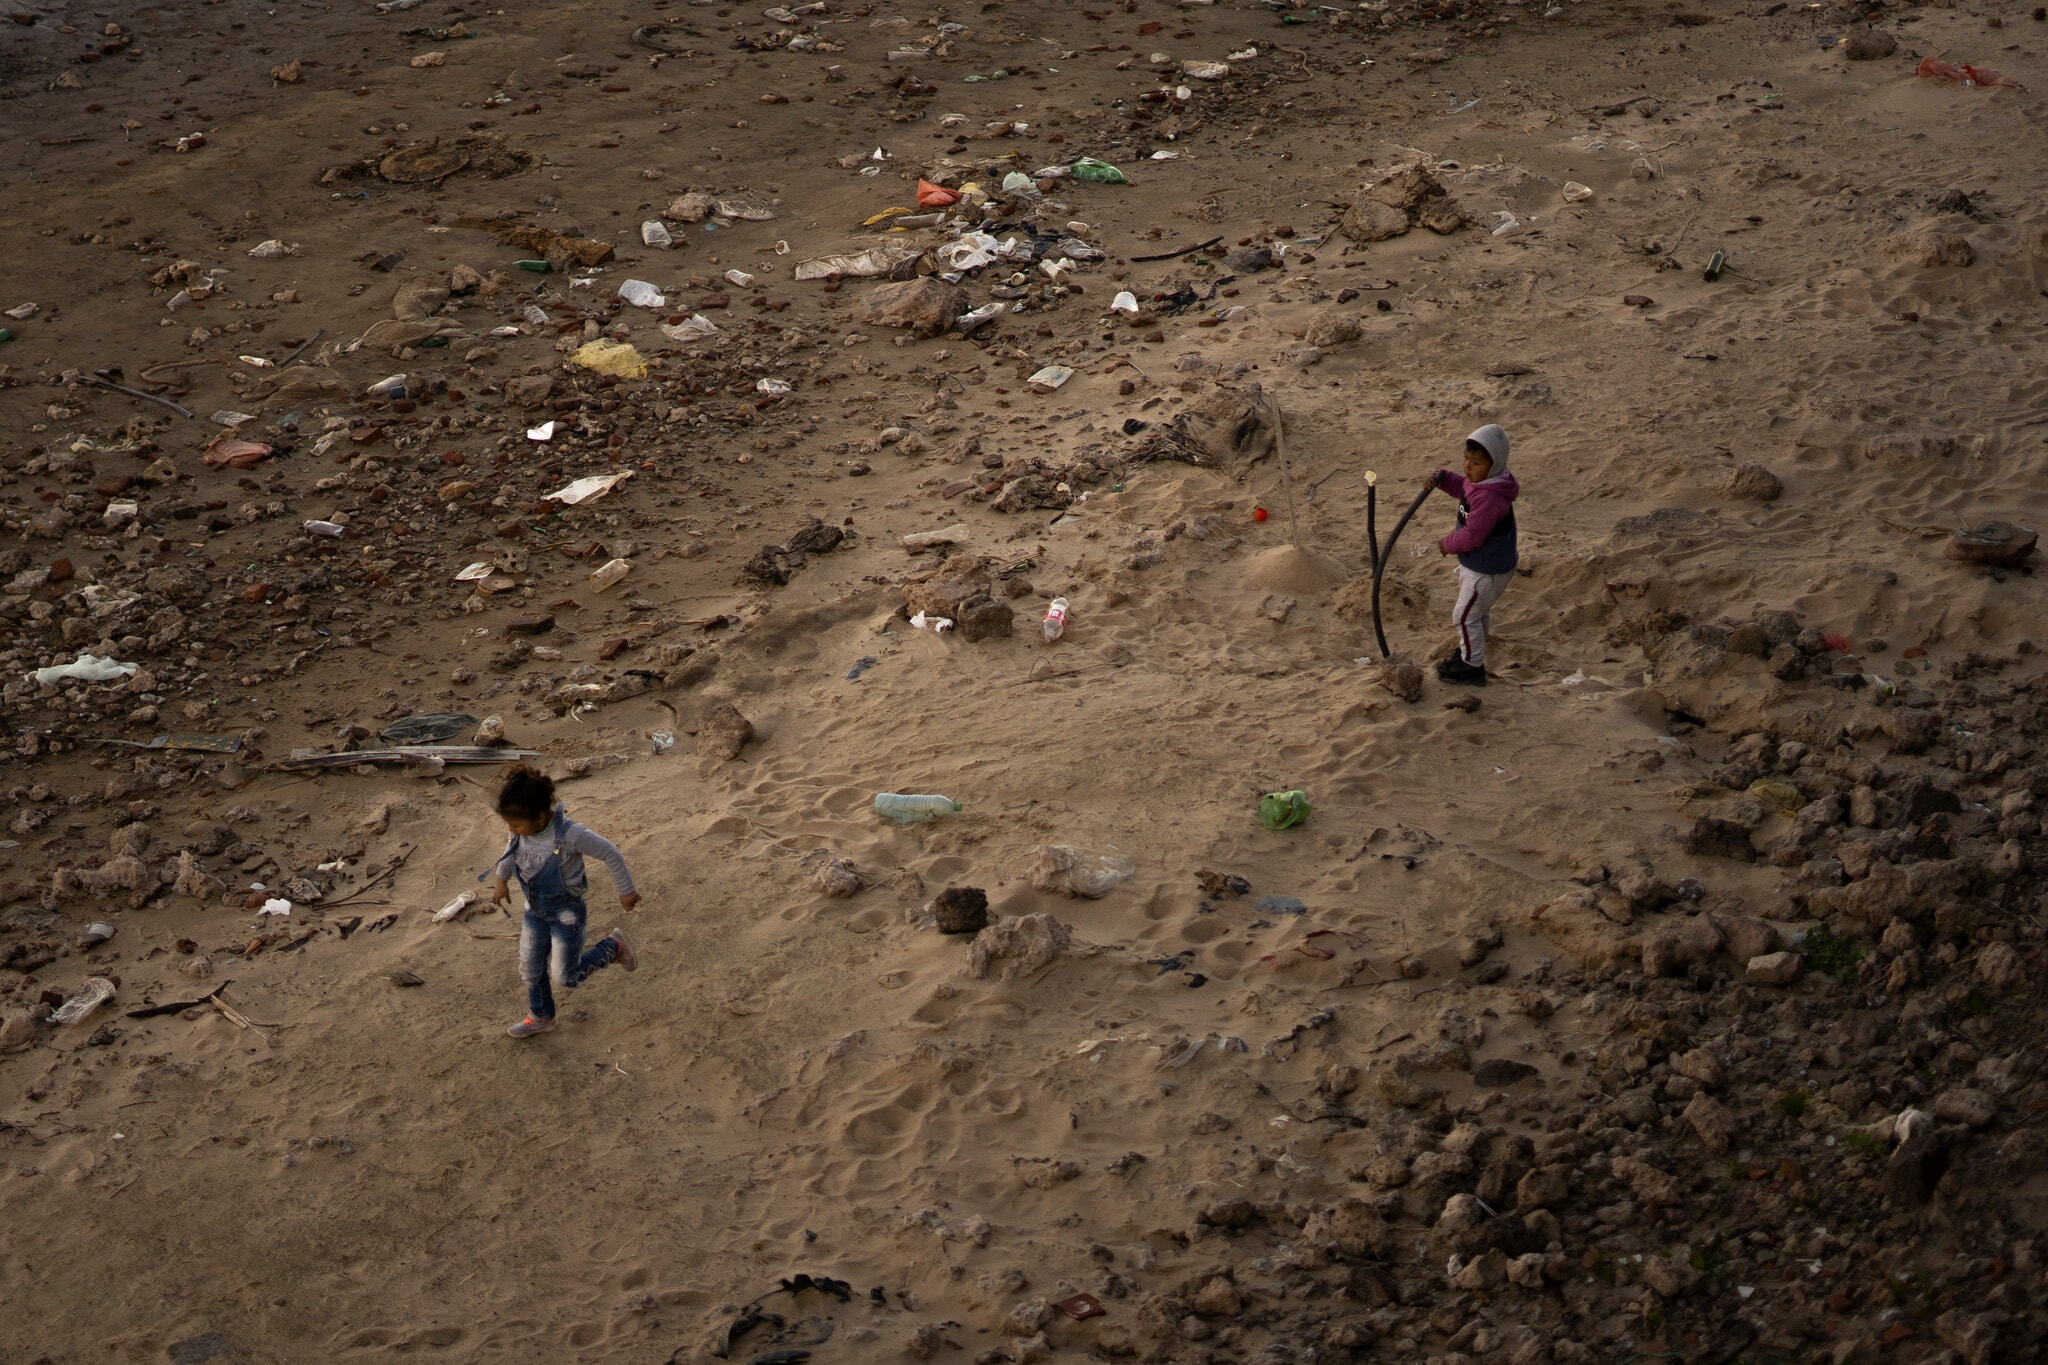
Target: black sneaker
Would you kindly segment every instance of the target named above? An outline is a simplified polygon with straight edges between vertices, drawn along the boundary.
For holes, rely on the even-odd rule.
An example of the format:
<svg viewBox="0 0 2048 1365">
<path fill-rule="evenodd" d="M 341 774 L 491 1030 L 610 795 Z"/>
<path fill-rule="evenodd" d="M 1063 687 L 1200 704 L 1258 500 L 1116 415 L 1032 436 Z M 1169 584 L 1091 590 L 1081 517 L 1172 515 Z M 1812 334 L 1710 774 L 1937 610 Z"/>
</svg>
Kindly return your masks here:
<svg viewBox="0 0 2048 1365">
<path fill-rule="evenodd" d="M 1484 668 L 1466 663 L 1462 658 L 1454 656 L 1438 666 L 1438 675 L 1441 680 L 1455 685 L 1484 686 L 1488 682 Z"/>
</svg>

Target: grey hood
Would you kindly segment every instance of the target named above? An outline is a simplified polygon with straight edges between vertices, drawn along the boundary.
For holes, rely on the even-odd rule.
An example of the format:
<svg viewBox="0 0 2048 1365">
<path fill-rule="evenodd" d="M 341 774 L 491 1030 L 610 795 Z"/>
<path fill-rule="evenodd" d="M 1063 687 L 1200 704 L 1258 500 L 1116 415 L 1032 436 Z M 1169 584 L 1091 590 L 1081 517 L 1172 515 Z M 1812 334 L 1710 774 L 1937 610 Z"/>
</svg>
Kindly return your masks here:
<svg viewBox="0 0 2048 1365">
<path fill-rule="evenodd" d="M 1488 451 L 1493 463 L 1487 482 L 1497 479 L 1509 473 L 1510 451 L 1510 438 L 1502 427 L 1496 424 L 1481 426 L 1465 439 L 1478 443 Z"/>
</svg>

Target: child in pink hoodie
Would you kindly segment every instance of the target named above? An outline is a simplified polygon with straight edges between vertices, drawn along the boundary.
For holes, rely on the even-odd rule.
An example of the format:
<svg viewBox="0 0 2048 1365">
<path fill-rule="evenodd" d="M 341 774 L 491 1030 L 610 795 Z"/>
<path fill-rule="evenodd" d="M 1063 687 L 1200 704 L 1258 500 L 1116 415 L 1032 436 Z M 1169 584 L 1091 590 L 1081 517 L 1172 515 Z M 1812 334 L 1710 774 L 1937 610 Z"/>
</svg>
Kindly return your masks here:
<svg viewBox="0 0 2048 1365">
<path fill-rule="evenodd" d="M 1485 644 L 1491 609 L 1510 582 L 1519 558 L 1514 506 L 1519 484 L 1509 469 L 1509 435 L 1498 425 L 1488 424 L 1466 438 L 1463 474 L 1442 468 L 1426 476 L 1425 487 L 1439 489 L 1459 499 L 1458 528 L 1438 542 L 1441 554 L 1458 556 L 1459 593 L 1453 619 L 1459 638 L 1458 653 L 1437 664 L 1438 677 L 1450 683 L 1485 685 Z"/>
</svg>

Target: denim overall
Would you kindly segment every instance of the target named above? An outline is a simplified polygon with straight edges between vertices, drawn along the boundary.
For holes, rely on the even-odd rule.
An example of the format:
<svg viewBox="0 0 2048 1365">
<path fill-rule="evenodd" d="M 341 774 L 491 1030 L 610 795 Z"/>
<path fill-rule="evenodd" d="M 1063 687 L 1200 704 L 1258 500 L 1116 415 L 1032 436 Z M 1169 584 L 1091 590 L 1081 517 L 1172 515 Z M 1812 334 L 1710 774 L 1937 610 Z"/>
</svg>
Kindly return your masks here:
<svg viewBox="0 0 2048 1365">
<path fill-rule="evenodd" d="M 520 968 L 528 989 L 530 1017 L 540 1021 L 555 1017 L 556 1005 L 550 983 L 551 976 L 566 990 L 576 987 L 592 973 L 613 962 L 617 947 L 609 936 L 587 951 L 583 949 L 587 916 L 585 899 L 569 890 L 562 871 L 562 833 L 567 817 L 559 805 L 552 814 L 555 847 L 540 872 L 531 878 L 517 876 L 526 901 L 520 944 Z M 504 856 L 510 857 L 516 848 L 518 836 L 512 837 Z"/>
</svg>

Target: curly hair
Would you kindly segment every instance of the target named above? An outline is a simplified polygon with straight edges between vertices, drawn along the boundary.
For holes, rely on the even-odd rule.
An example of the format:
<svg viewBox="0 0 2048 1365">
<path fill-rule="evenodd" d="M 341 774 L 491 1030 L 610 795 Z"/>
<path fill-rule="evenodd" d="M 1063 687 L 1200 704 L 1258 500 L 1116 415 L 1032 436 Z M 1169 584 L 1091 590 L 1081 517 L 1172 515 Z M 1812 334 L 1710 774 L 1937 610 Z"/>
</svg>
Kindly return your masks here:
<svg viewBox="0 0 2048 1365">
<path fill-rule="evenodd" d="M 506 776 L 496 799 L 496 810 L 502 817 L 539 821 L 551 817 L 555 804 L 555 782 L 537 769 L 522 764 L 512 769 Z"/>
</svg>

